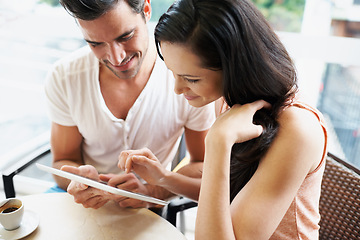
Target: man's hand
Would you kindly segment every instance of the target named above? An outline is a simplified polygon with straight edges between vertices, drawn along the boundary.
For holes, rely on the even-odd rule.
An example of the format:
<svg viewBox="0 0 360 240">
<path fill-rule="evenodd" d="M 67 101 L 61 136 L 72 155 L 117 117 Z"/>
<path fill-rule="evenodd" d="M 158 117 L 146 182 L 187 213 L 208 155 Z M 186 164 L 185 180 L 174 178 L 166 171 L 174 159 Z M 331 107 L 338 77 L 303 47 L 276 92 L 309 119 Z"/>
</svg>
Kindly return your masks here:
<svg viewBox="0 0 360 240">
<path fill-rule="evenodd" d="M 132 173 L 124 173 L 119 175 L 111 174 L 100 174 L 100 180 L 108 182 L 108 185 L 121 189 L 136 193 L 148 195 L 150 194 L 148 188 Z M 120 207 L 130 207 L 134 208 L 149 207 L 150 203 L 131 198 L 124 197 L 119 195 L 112 194 L 112 200 L 118 203 Z"/>
<path fill-rule="evenodd" d="M 75 181 L 71 181 L 67 188 L 67 192 L 73 196 L 75 202 L 81 204 L 86 208 L 92 208 L 97 209 L 104 205 L 111 199 L 112 199 L 111 194 L 101 190 L 97 189 Z M 64 165 L 61 170 L 65 171 L 85 177 L 92 179 L 96 181 L 100 181 L 99 175 L 95 167 L 89 165 L 85 165 L 78 167 Z"/>
</svg>

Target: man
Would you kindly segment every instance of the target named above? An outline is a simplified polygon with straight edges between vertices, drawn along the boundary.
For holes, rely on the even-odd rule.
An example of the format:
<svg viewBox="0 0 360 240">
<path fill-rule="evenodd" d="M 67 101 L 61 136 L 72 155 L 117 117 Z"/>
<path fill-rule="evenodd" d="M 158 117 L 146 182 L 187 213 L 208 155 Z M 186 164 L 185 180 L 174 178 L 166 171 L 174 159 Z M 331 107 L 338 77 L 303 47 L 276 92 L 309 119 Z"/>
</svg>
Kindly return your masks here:
<svg viewBox="0 0 360 240">
<path fill-rule="evenodd" d="M 150 195 L 162 199 L 170 196 L 169 191 L 187 196 L 199 191 L 201 171 L 204 154 L 204 138 L 214 119 L 213 108 L 209 107 L 198 110 L 190 106 L 184 98 L 173 94 L 174 82 L 171 74 L 161 60 L 157 60 L 156 48 L 153 40 L 149 38 L 146 23 L 150 20 L 151 14 L 150 0 L 141 1 L 127 0 L 110 1 L 90 0 L 60 0 L 61 4 L 76 20 L 83 35 L 91 50 L 87 47 L 58 62 L 48 77 L 46 88 L 52 122 L 51 141 L 54 167 L 58 168 L 98 180 L 104 180 L 119 188 Z M 180 137 L 184 131 L 191 163 L 180 170 L 175 182 L 169 182 L 167 189 L 142 183 L 133 173 L 124 174 L 117 168 L 118 156 L 124 150 L 142 151 L 146 146 L 165 166 L 170 163 L 176 152 Z M 59 187 L 66 190 L 74 196 L 75 201 L 87 207 L 98 208 L 110 200 L 118 201 L 121 207 L 142 207 L 150 205 L 141 201 L 114 196 L 93 188 L 58 177 L 54 176 Z"/>
</svg>

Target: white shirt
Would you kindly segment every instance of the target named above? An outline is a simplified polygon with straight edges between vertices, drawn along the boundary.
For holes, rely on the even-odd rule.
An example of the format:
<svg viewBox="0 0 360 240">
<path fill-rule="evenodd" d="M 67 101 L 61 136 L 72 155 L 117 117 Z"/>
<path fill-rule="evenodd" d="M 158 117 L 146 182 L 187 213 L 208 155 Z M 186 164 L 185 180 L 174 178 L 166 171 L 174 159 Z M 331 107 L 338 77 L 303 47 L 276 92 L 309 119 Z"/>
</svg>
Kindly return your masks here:
<svg viewBox="0 0 360 240">
<path fill-rule="evenodd" d="M 171 73 L 161 59 L 157 59 L 149 81 L 129 111 L 125 120 L 116 118 L 107 107 L 100 90 L 99 79 L 99 61 L 87 46 L 72 54 L 67 58 L 63 59 L 56 63 L 53 69 L 48 75 L 45 88 L 49 107 L 49 114 L 52 121 L 63 126 L 77 126 L 84 139 L 83 148 L 83 158 L 85 163 L 95 166 L 100 173 L 115 173 L 122 172 L 117 168 L 118 157 L 121 151 L 146 147 L 150 149 L 165 167 L 171 162 L 176 152 L 180 137 L 184 131 L 184 127 L 197 131 L 203 131 L 209 129 L 215 119 L 214 106 L 211 104 L 201 108 L 192 107 L 183 96 L 176 95 L 173 90 L 175 81 Z"/>
</svg>

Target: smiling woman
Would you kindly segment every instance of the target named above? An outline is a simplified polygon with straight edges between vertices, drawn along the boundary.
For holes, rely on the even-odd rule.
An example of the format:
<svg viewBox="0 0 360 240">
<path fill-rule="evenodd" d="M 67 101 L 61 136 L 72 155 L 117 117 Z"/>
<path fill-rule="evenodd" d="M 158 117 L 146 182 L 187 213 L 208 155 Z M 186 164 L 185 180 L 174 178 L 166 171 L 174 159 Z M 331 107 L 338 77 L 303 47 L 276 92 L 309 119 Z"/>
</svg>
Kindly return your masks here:
<svg viewBox="0 0 360 240">
<path fill-rule="evenodd" d="M 301 102 L 298 96 L 297 74 L 292 60 L 283 44 L 256 7 L 248 0 L 177 0 L 160 19 L 155 29 L 155 39 L 158 50 L 168 68 L 173 71 L 176 81 L 175 93 L 184 95 L 192 106 L 201 107 L 222 97 L 230 108 L 218 117 L 207 134 L 205 141 L 205 153 L 195 232 L 196 238 L 219 239 L 318 239 L 319 210 L 317 204 L 320 197 L 320 187 L 327 148 L 327 133 L 321 112 Z M 144 160 L 144 166 L 151 167 Z"/>
<path fill-rule="evenodd" d="M 223 88 L 222 83 L 222 70 L 211 70 L 202 67 L 202 64 L 197 56 L 192 53 L 189 49 L 181 45 L 172 44 L 164 42 L 161 45 L 162 52 L 164 53 L 162 57 L 166 62 L 169 69 L 173 72 L 175 80 L 175 86 L 174 91 L 178 94 L 184 94 L 184 96 L 192 106 L 200 107 L 216 100 L 221 97 Z M 175 58 L 172 56 L 178 56 Z"/>
</svg>

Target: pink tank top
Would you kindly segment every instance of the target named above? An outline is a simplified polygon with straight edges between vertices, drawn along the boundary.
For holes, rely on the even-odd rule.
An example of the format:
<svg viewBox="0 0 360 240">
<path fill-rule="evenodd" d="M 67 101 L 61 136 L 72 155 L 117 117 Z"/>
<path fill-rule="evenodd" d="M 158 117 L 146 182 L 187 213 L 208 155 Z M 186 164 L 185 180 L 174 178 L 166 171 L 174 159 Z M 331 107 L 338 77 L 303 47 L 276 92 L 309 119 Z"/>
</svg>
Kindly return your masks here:
<svg viewBox="0 0 360 240">
<path fill-rule="evenodd" d="M 327 151 L 327 145 L 328 137 L 322 115 L 319 111 L 303 103 L 296 102 L 290 105 L 308 110 L 314 113 L 319 120 L 324 132 L 325 138 L 325 142 L 322 159 L 317 168 L 308 174 L 302 184 L 284 217 L 270 239 L 275 240 L 281 239 L 282 240 L 315 240 L 319 239 L 319 223 L 320 219 L 319 208 L 319 203 L 322 178 L 325 167 L 325 162 Z"/>
</svg>

